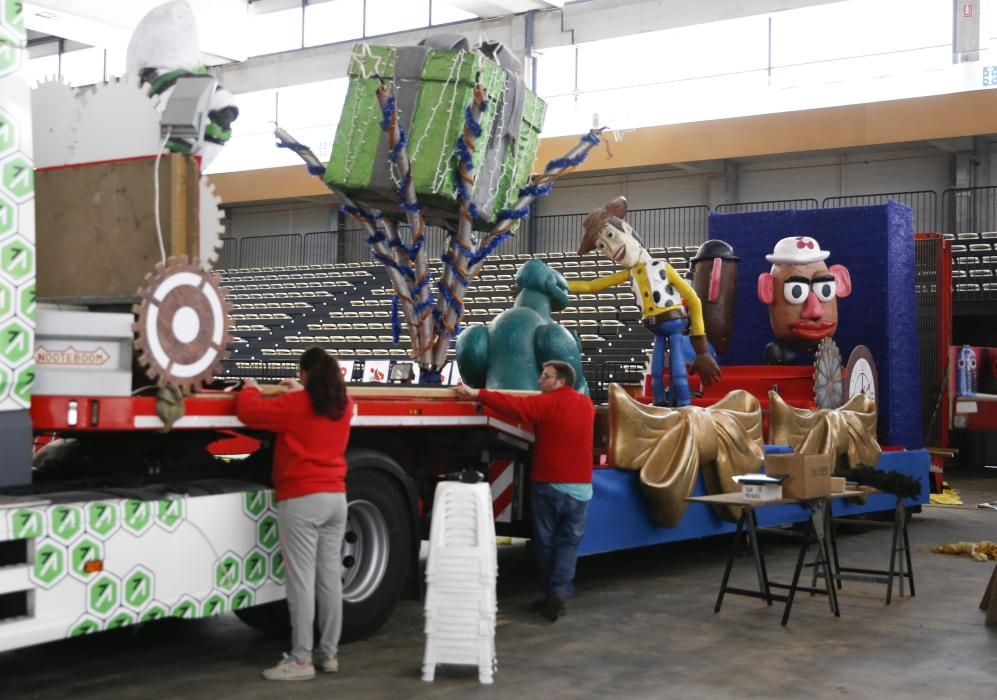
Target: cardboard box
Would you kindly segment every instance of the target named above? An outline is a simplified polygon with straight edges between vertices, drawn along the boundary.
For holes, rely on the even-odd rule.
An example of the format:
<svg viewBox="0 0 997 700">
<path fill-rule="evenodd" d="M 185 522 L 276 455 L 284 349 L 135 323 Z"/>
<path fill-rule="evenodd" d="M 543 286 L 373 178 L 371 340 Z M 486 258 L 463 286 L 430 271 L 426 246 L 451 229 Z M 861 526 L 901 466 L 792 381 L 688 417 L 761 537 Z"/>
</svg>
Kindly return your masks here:
<svg viewBox="0 0 997 700">
<path fill-rule="evenodd" d="M 771 476 L 784 475 L 788 477 L 783 484 L 783 497 L 803 500 L 826 497 L 831 494 L 831 473 L 834 459 L 831 455 L 771 454 L 765 456 L 765 473 Z"/>
<path fill-rule="evenodd" d="M 742 495 L 745 500 L 754 501 L 768 501 L 781 499 L 783 497 L 782 484 L 767 484 L 741 483 Z"/>
<path fill-rule="evenodd" d="M 846 481 L 844 477 L 835 477 L 831 476 L 831 493 L 841 493 L 845 491 Z"/>
</svg>

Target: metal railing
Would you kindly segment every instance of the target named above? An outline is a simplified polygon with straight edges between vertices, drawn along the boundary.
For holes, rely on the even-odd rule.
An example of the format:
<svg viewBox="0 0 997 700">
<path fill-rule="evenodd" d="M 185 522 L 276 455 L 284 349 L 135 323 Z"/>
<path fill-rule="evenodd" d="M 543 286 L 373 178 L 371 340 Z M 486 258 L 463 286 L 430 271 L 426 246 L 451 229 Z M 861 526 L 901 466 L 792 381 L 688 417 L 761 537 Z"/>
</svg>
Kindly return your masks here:
<svg viewBox="0 0 997 700">
<path fill-rule="evenodd" d="M 250 267 L 275 267 L 301 264 L 302 234 L 277 234 L 279 235 L 244 237 L 240 241 L 237 267 L 245 268 Z"/>
<path fill-rule="evenodd" d="M 997 230 L 997 186 L 953 188 L 943 191 L 942 196 L 943 228 L 944 232 L 953 234 L 967 232 L 985 232 Z"/>
<path fill-rule="evenodd" d="M 641 237 L 646 247 L 657 247 L 698 245 L 706 240 L 709 207 L 702 205 L 692 206 L 632 210 L 627 213 L 627 219 Z M 535 252 L 564 252 L 577 250 L 582 234 L 582 224 L 585 214 L 567 214 L 534 217 Z"/>
<path fill-rule="evenodd" d="M 715 207 L 715 211 L 719 213 L 743 213 L 800 209 L 820 209 L 820 204 L 816 198 L 802 198 L 800 199 L 772 200 L 764 201 L 722 204 Z"/>
<path fill-rule="evenodd" d="M 218 267 L 222 268 L 259 267 L 369 261 L 371 257 L 364 230 L 353 228 L 336 231 L 242 237 L 226 236 Z M 941 219 L 971 221 L 975 231 L 997 230 L 997 187 L 948 189 L 942 194 L 944 214 L 939 216 L 937 194 L 931 190 L 828 197 L 819 205 L 824 208 L 881 204 L 891 200 L 905 204 L 913 210 L 915 232 L 930 232 L 942 229 Z M 708 237 L 708 205 L 630 210 L 627 217 L 647 247 L 692 246 L 701 244 Z M 533 217 L 522 224 L 517 235 L 498 249 L 497 253 L 550 252 L 569 252 L 577 249 L 581 236 L 584 213 Z M 799 198 L 717 205 L 716 212 L 729 213 L 818 208 L 818 199 Z M 440 227 L 428 227 L 426 246 L 432 259 L 436 259 L 444 249 L 447 233 Z M 964 214 L 956 217 L 957 209 Z M 952 224 L 945 227 L 950 233 Z"/>
<path fill-rule="evenodd" d="M 928 433 L 938 427 L 932 425 L 932 419 L 938 400 L 945 400 L 939 395 L 943 392 L 942 375 L 945 358 L 941 357 L 939 336 L 941 329 L 939 306 L 944 298 L 939 292 L 940 273 L 939 266 L 941 260 L 942 242 L 939 237 L 915 239 L 915 291 L 920 352 L 921 414 L 923 420 L 922 433 L 926 445 L 940 444 Z"/>
<path fill-rule="evenodd" d="M 222 246 L 215 266 L 220 269 L 230 269 L 239 267 L 239 238 L 232 236 L 227 236 L 219 238 Z"/>
<path fill-rule="evenodd" d="M 938 216 L 937 193 L 933 191 L 916 191 L 866 194 L 831 197 L 824 198 L 821 208 L 880 205 L 892 200 L 903 204 L 912 209 L 913 214 L 914 232 L 935 232 L 939 231 L 940 224 Z"/>
</svg>

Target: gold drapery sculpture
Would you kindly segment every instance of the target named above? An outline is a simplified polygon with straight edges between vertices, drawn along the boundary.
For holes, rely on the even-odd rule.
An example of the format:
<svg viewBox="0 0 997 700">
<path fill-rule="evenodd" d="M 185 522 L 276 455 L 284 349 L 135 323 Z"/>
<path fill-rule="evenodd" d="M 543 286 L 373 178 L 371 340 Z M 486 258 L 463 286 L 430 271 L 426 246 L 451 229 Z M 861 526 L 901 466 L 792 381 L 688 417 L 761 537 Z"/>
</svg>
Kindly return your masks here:
<svg viewBox="0 0 997 700">
<path fill-rule="evenodd" d="M 731 479 L 735 475 L 758 472 L 764 458 L 761 408 L 757 398 L 742 390 L 733 391 L 711 407 L 686 406 L 678 408 L 652 407 L 634 400 L 617 384 L 609 386 L 610 426 L 609 463 L 617 467 L 640 471 L 640 483 L 653 520 L 659 527 L 673 527 L 680 521 L 687 507 L 686 498 L 692 495 L 701 466 L 705 466 L 704 477 L 710 493 L 737 492 L 740 487 Z"/>
<path fill-rule="evenodd" d="M 877 441 L 877 415 L 875 401 L 864 394 L 854 396 L 838 409 L 801 409 L 790 406 L 775 392 L 769 391 L 769 444 L 788 444 L 799 454 L 832 454 L 837 462 L 844 455 L 850 468 L 862 465 L 872 467 L 877 464 L 881 451 Z"/>
</svg>

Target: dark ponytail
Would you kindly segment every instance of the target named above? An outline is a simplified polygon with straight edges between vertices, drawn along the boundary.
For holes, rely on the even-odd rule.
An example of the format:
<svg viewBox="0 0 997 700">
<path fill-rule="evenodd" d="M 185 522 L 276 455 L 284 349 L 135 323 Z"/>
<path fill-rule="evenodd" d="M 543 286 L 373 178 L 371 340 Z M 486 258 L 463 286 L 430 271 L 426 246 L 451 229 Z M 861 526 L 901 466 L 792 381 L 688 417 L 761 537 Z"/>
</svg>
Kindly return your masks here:
<svg viewBox="0 0 997 700">
<path fill-rule="evenodd" d="M 347 404 L 347 389 L 339 365 L 336 359 L 319 346 L 312 346 L 302 354 L 299 365 L 301 369 L 307 373 L 307 379 L 305 387 L 315 413 L 336 420 L 342 417 Z"/>
</svg>

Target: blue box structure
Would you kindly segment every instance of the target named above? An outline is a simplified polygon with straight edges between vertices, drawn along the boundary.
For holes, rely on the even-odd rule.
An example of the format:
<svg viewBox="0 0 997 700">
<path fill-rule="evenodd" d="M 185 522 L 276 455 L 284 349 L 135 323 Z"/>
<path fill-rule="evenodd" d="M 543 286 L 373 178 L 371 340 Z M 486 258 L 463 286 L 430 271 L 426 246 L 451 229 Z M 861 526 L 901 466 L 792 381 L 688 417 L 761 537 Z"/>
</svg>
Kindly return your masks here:
<svg viewBox="0 0 997 700">
<path fill-rule="evenodd" d="M 922 448 L 920 405 L 919 349 L 915 289 L 915 252 L 911 209 L 892 201 L 880 206 L 709 215 L 709 237 L 730 242 L 740 260 L 733 341 L 728 352 L 717 357 L 721 365 L 761 365 L 764 348 L 773 339 L 767 306 L 757 299 L 757 277 L 772 267 L 764 258 L 781 238 L 806 235 L 815 238 L 823 249 L 831 252 L 825 263 L 843 265 L 849 270 L 853 288 L 850 296 L 838 300 L 839 326 L 834 337 L 845 363 L 851 350 L 859 344 L 869 347 L 877 366 L 879 381 L 879 443 L 905 447 L 908 451 L 884 452 L 875 468 L 895 471 L 921 481 L 921 494 L 905 503 L 914 507 L 928 502 L 930 456 Z M 736 524 L 720 517 L 705 503 L 690 503 L 680 523 L 672 528 L 659 528 L 653 523 L 641 490 L 637 471 L 599 468 L 593 474 L 594 495 L 589 508 L 586 532 L 578 553 L 585 555 L 735 532 Z M 771 505 L 757 508 L 758 524 L 763 527 L 805 521 L 810 515 L 805 505 Z M 883 493 L 868 496 L 864 504 L 834 498 L 833 509 L 836 516 L 894 510 L 896 496 Z M 692 495 L 708 494 L 701 474 Z M 813 361 L 812 353 L 804 353 L 801 363 Z"/>
<path fill-rule="evenodd" d="M 893 202 L 876 206 L 731 214 L 710 213 L 709 237 L 729 242 L 740 259 L 736 297 L 736 317 L 730 350 L 718 358 L 721 365 L 760 365 L 765 347 L 772 338 L 767 306 L 757 299 L 756 286 L 758 276 L 772 267 L 764 258 L 783 237 L 806 235 L 815 238 L 823 249 L 831 252 L 825 263 L 844 265 L 850 272 L 853 290 L 849 297 L 838 299 L 839 325 L 834 339 L 841 351 L 843 363 L 856 345 L 866 345 L 874 356 L 879 376 L 879 442 L 914 449 L 922 446 L 919 349 L 915 289 L 915 252 L 911 209 L 900 204 Z"/>
</svg>

